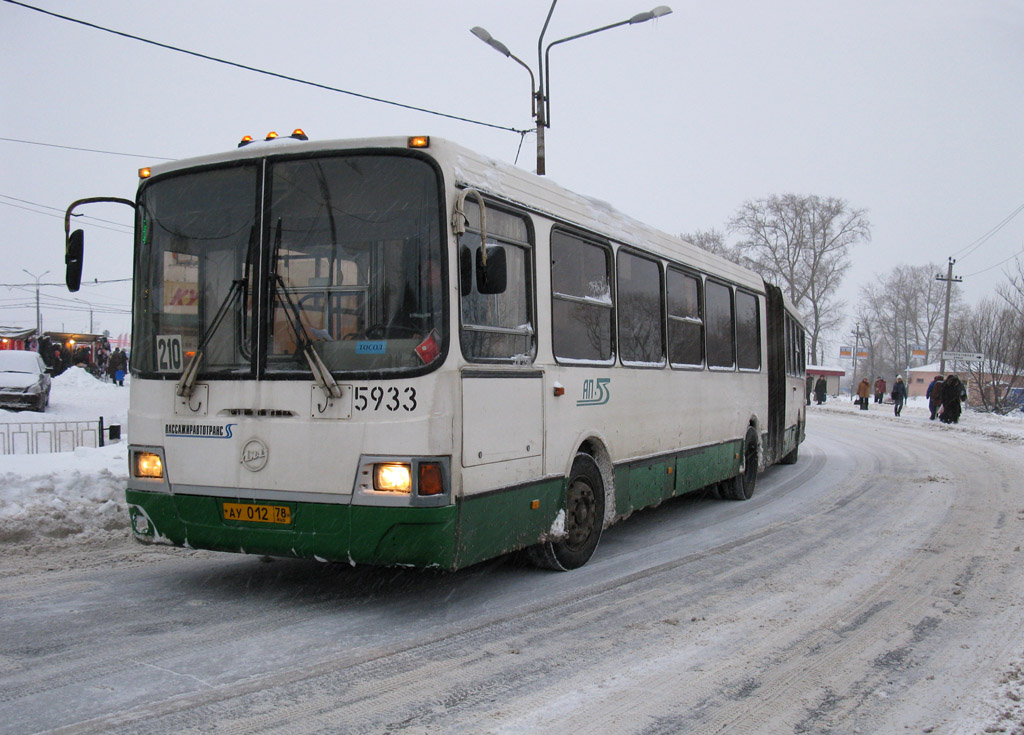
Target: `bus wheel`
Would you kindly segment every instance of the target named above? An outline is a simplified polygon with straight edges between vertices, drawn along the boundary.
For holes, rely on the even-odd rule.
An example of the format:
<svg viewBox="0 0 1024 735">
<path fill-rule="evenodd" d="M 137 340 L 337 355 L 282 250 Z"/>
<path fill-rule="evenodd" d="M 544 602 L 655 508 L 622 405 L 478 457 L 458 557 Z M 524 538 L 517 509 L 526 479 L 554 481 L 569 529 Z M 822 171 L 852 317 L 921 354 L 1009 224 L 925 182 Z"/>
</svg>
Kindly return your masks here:
<svg viewBox="0 0 1024 735">
<path fill-rule="evenodd" d="M 595 460 L 587 453 L 578 453 L 574 459 L 568 480 L 564 528 L 564 536 L 554 541 L 548 541 L 532 547 L 528 550 L 531 561 L 539 567 L 562 571 L 580 568 L 591 558 L 598 545 L 603 527 L 605 504 L 604 486 L 600 470 Z"/>
<path fill-rule="evenodd" d="M 740 473 L 727 483 L 726 498 L 734 500 L 748 500 L 754 494 L 758 472 L 758 450 L 756 433 L 753 428 L 748 428 L 744 442 L 744 462 Z"/>
<path fill-rule="evenodd" d="M 783 457 L 780 461 L 781 465 L 782 464 L 790 465 L 798 463 L 798 459 L 799 445 L 797 445 L 792 451 Z"/>
</svg>

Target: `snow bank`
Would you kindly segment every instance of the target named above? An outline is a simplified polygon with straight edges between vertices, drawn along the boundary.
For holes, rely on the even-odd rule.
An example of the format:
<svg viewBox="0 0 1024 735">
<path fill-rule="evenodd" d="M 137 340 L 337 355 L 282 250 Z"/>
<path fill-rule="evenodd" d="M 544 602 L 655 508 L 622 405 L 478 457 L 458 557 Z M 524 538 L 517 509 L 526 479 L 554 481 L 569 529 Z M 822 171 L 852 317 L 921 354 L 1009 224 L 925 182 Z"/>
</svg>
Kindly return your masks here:
<svg viewBox="0 0 1024 735">
<path fill-rule="evenodd" d="M 81 368 L 72 368 L 53 379 L 49 408 L 43 413 L 0 409 L 0 423 L 41 423 L 55 421 L 97 421 L 102 417 L 106 426 L 119 423 L 122 427 L 122 442 L 97 449 L 80 448 L 72 452 L 29 455 L 0 455 L 0 546 L 5 548 L 85 542 L 127 533 L 127 516 L 124 497 L 128 463 L 126 437 L 129 388 L 98 380 Z"/>
<path fill-rule="evenodd" d="M 958 423 L 953 425 L 942 424 L 938 419 L 929 420 L 928 399 L 921 397 L 910 398 L 899 417 L 894 416 L 894 407 L 892 403 L 875 404 L 870 402 L 868 411 L 863 411 L 847 397 L 829 396 L 825 404 L 819 406 L 813 403 L 808 408 L 808 433 L 813 432 L 813 416 L 815 412 L 846 413 L 857 415 L 867 421 L 878 420 L 898 422 L 911 428 L 927 432 L 934 431 L 946 431 L 982 437 L 1004 443 L 1024 443 L 1024 412 L 1016 411 L 1006 416 L 979 412 L 965 407 Z"/>
</svg>

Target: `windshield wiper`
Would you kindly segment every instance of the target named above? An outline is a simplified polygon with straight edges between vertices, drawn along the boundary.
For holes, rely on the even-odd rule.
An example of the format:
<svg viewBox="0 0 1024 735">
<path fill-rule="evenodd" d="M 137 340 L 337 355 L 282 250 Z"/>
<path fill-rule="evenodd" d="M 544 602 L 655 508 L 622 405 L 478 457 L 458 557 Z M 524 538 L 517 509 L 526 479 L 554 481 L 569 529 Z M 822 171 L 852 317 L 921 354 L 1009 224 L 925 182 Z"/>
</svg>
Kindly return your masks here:
<svg viewBox="0 0 1024 735">
<path fill-rule="evenodd" d="M 199 345 L 177 384 L 175 393 L 179 396 L 188 397 L 192 395 L 204 353 L 205 348 L 226 316 L 235 299 L 239 298 L 243 307 L 248 297 L 252 258 L 254 251 L 256 231 L 254 226 L 250 230 L 250 236 L 242 278 L 233 280 L 228 292 L 219 307 L 208 329 L 202 334 Z M 248 346 L 247 321 L 243 318 L 240 351 L 245 355 Z"/>
<path fill-rule="evenodd" d="M 196 380 L 203 357 L 205 348 L 226 316 L 235 299 L 247 291 L 248 281 L 244 278 L 232 280 L 231 287 L 219 307 L 209 327 L 203 334 L 199 344 L 193 356 L 178 382 L 175 390 L 178 396 L 190 397 L 193 392 Z"/>
<path fill-rule="evenodd" d="M 341 398 L 342 390 L 329 370 L 313 347 L 313 340 L 301 319 L 301 315 L 297 305 L 288 290 L 283 278 L 277 271 L 278 259 L 282 236 L 282 220 L 278 219 L 276 226 L 274 245 L 271 255 L 271 278 L 270 313 L 273 314 L 273 306 L 278 295 L 282 296 L 288 307 L 284 312 L 287 320 L 295 336 L 298 349 L 303 355 L 318 386 L 330 398 Z"/>
</svg>

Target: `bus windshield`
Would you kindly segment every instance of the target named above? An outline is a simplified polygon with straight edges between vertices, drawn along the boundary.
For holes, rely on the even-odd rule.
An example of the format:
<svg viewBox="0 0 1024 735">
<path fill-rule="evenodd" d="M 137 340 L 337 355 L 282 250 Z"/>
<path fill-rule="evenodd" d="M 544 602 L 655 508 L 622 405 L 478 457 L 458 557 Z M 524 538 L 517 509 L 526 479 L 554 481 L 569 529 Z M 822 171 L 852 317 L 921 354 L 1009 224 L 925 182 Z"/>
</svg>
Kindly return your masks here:
<svg viewBox="0 0 1024 735">
<path fill-rule="evenodd" d="M 409 157 L 386 155 L 324 155 L 317 157 L 259 160 L 231 166 L 169 175 L 145 184 L 139 196 L 140 232 L 135 281 L 136 313 L 133 367 L 142 373 L 180 374 L 197 352 L 203 377 L 309 377 L 311 368 L 304 352 L 310 346 L 333 374 L 417 370 L 439 358 L 445 339 L 441 210 L 436 172 L 427 162 Z"/>
</svg>

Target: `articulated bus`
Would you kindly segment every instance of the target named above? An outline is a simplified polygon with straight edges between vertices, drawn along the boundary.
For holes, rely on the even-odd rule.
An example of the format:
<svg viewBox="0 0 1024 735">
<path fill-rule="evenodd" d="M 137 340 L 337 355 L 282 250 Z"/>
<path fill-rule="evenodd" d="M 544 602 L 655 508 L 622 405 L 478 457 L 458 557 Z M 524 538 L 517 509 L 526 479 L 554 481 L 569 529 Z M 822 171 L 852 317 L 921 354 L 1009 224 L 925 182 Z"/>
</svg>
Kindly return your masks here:
<svg viewBox="0 0 1024 735">
<path fill-rule="evenodd" d="M 314 142 L 299 131 L 215 155 L 143 168 L 136 200 L 93 198 L 72 203 L 67 214 L 84 202 L 122 201 L 136 210 L 127 500 L 132 533 L 140 542 L 361 564 L 459 568 L 523 548 L 539 566 L 567 571 L 591 559 L 604 529 L 632 512 L 705 487 L 738 501 L 752 496 L 759 470 L 775 462 L 795 463 L 805 426 L 803 325 L 783 293 L 754 273 L 534 175 L 434 137 L 388 138 Z M 81 279 L 83 239 L 78 231 L 67 236 L 68 287 L 76 290 Z"/>
</svg>

